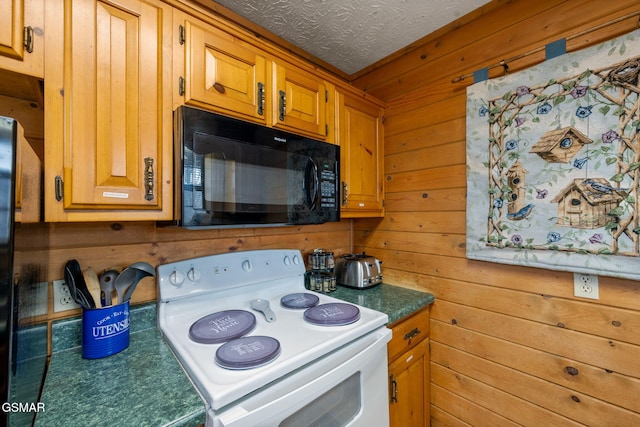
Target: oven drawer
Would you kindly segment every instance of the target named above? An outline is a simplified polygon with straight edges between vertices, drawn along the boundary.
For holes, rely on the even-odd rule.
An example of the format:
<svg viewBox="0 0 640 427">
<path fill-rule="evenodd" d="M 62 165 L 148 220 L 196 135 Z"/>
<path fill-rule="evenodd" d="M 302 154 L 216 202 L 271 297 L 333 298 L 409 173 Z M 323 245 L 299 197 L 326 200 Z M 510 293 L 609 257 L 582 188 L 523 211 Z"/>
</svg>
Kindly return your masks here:
<svg viewBox="0 0 640 427">
<path fill-rule="evenodd" d="M 391 361 L 406 351 L 413 348 L 422 341 L 429 336 L 429 323 L 430 315 L 428 306 L 417 313 L 399 322 L 392 325 L 393 336 L 388 345 L 388 358 Z"/>
</svg>

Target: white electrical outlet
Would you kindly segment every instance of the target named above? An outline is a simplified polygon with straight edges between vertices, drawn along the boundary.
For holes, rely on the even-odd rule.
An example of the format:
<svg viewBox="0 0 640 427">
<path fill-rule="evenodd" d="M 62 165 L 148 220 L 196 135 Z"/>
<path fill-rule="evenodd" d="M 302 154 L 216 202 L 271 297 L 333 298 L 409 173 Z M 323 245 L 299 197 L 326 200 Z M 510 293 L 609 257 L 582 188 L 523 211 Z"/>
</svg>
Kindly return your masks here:
<svg viewBox="0 0 640 427">
<path fill-rule="evenodd" d="M 60 312 L 80 308 L 80 307 L 73 299 L 70 292 L 69 288 L 66 284 L 65 280 L 54 280 L 53 283 L 54 312 Z"/>
<path fill-rule="evenodd" d="M 574 273 L 574 295 L 578 297 L 593 299 L 599 299 L 598 276 L 594 275 L 578 273 Z"/>
</svg>

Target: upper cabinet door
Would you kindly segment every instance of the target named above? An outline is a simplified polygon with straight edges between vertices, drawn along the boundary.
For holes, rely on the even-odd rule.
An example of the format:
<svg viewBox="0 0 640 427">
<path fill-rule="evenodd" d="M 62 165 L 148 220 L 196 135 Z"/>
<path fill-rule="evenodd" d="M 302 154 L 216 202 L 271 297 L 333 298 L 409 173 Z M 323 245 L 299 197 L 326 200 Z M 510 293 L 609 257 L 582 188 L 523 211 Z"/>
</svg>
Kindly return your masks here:
<svg viewBox="0 0 640 427">
<path fill-rule="evenodd" d="M 22 59 L 24 54 L 23 38 L 24 18 L 24 0 L 0 0 L 0 10 L 4 11 L 0 15 L 0 54 L 6 56 L 18 59 Z"/>
<path fill-rule="evenodd" d="M 188 104 L 214 110 L 223 113 L 257 122 L 262 124 L 266 123 L 265 101 L 266 63 L 265 57 L 251 46 L 212 26 L 187 19 L 183 26 L 185 45 L 185 63 L 184 102 Z"/>
<path fill-rule="evenodd" d="M 58 150 L 47 149 L 47 180 L 56 179 L 57 197 L 63 204 L 47 199 L 47 220 L 171 219 L 172 213 L 172 126 L 170 85 L 171 59 L 171 9 L 158 0 L 67 1 L 65 5 L 66 23 L 64 43 L 64 73 L 62 146 Z M 53 134 L 46 139 L 50 147 L 55 147 L 60 135 L 55 124 L 48 124 Z M 56 173 L 56 160 L 49 166 L 49 157 L 62 158 L 63 177 Z M 51 105 L 55 115 L 57 105 L 54 99 Z M 52 59 L 52 67 L 59 65 Z M 64 183 L 61 191 L 60 177 Z"/>
<path fill-rule="evenodd" d="M 342 204 L 341 213 L 341 218 L 375 217 L 384 215 L 384 190 L 383 175 L 384 157 L 383 142 L 382 107 L 353 94 L 337 90 L 337 122 L 339 142 L 341 153 Z"/>
<path fill-rule="evenodd" d="M 44 58 L 44 0 L 0 0 L 0 69 L 7 70 L 36 77 L 43 78 L 44 68 L 43 64 Z"/>
<path fill-rule="evenodd" d="M 272 106 L 272 126 L 298 133 L 302 133 L 318 139 L 325 140 L 329 132 L 327 126 L 327 119 L 328 94 L 324 79 L 287 64 L 273 62 L 273 88 L 271 92 Z"/>
</svg>

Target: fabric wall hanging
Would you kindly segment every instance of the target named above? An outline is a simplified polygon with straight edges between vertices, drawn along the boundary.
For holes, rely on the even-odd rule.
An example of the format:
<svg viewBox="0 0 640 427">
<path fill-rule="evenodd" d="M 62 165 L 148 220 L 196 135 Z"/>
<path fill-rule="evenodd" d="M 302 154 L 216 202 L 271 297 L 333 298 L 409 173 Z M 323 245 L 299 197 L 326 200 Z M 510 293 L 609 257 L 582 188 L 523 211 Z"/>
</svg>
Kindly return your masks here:
<svg viewBox="0 0 640 427">
<path fill-rule="evenodd" d="M 554 58 L 527 70 L 475 84 L 467 88 L 467 257 L 472 259 L 635 279 L 640 279 L 640 202 L 639 198 L 640 164 L 640 30 L 602 44 Z"/>
</svg>

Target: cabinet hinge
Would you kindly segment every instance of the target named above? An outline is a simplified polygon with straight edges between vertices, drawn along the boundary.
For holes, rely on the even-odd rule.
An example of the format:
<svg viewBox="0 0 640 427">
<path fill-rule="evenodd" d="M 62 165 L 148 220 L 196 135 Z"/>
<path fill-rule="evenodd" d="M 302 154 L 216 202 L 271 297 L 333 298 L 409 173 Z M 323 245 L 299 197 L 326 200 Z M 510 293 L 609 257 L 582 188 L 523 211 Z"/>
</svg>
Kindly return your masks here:
<svg viewBox="0 0 640 427">
<path fill-rule="evenodd" d="M 329 100 L 329 91 L 327 90 L 325 90 L 325 102 L 328 102 Z"/>
<path fill-rule="evenodd" d="M 28 53 L 32 53 L 33 51 L 34 37 L 34 32 L 32 27 L 30 26 L 25 26 L 23 32 L 23 45 L 25 49 Z"/>
<path fill-rule="evenodd" d="M 182 25 L 180 25 L 179 28 L 179 43 L 180 45 L 184 45 L 185 43 L 185 27 Z"/>
<path fill-rule="evenodd" d="M 381 117 L 381 121 L 383 125 L 385 122 L 385 117 L 384 115 Z"/>
<path fill-rule="evenodd" d="M 55 197 L 57 201 L 62 201 L 64 196 L 64 184 L 63 180 L 60 176 L 56 176 L 55 179 Z"/>
<path fill-rule="evenodd" d="M 179 94 L 180 96 L 184 96 L 185 92 L 185 80 L 183 76 L 179 77 L 179 83 L 178 88 Z"/>
<path fill-rule="evenodd" d="M 327 124 L 325 124 L 325 135 L 328 136 L 329 134 L 329 125 Z"/>
</svg>

